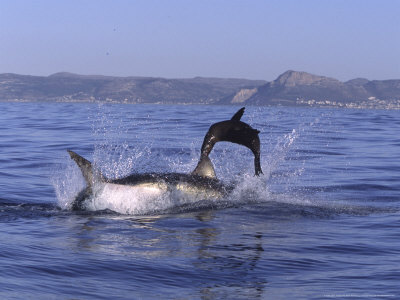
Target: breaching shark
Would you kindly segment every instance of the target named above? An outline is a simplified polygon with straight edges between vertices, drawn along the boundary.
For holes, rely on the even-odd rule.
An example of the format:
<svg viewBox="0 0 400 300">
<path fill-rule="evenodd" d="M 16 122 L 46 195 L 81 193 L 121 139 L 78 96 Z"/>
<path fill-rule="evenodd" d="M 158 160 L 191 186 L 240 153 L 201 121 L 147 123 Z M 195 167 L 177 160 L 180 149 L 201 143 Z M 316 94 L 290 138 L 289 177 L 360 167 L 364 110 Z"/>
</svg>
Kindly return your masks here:
<svg viewBox="0 0 400 300">
<path fill-rule="evenodd" d="M 260 163 L 260 142 L 258 134 L 261 132 L 240 120 L 244 113 L 245 108 L 243 107 L 236 112 L 230 120 L 219 122 L 211 125 L 205 136 L 201 149 L 200 158 L 196 167 L 190 174 L 178 173 L 153 173 L 133 174 L 123 178 L 115 179 L 108 179 L 93 167 L 92 163 L 71 150 L 67 150 L 70 156 L 79 167 L 86 183 L 86 188 L 81 191 L 76 197 L 71 206 L 72 210 L 85 210 L 86 206 L 85 202 L 89 199 L 96 199 L 97 195 L 105 190 L 112 192 L 118 190 L 129 190 L 129 194 L 139 193 L 157 197 L 167 192 L 177 192 L 183 195 L 196 196 L 197 199 L 217 199 L 225 196 L 234 188 L 225 185 L 217 179 L 214 167 L 209 157 L 211 151 L 216 143 L 222 141 L 230 142 L 242 145 L 250 149 L 254 156 L 255 176 L 262 174 Z"/>
</svg>

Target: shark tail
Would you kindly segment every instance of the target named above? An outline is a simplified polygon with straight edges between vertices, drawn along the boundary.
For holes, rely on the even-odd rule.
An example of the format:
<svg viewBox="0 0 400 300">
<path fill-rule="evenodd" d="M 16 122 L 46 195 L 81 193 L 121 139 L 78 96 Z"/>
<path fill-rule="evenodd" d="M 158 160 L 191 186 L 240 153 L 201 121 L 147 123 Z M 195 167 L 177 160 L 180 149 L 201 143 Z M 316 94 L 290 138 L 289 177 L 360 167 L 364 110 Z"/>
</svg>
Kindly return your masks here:
<svg viewBox="0 0 400 300">
<path fill-rule="evenodd" d="M 93 172 L 92 163 L 76 153 L 70 150 L 67 150 L 72 160 L 74 160 L 80 169 L 84 178 L 88 188 L 91 188 L 93 184 Z"/>
</svg>

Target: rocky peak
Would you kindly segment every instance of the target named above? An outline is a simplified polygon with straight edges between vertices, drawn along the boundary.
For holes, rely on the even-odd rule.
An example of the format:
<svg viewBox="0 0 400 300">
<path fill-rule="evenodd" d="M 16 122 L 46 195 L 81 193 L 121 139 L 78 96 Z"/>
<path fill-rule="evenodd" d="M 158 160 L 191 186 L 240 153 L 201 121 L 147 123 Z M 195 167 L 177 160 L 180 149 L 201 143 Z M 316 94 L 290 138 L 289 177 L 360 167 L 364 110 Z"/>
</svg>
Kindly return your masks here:
<svg viewBox="0 0 400 300">
<path fill-rule="evenodd" d="M 77 77 L 81 76 L 73 73 L 67 72 L 57 72 L 59 73 L 55 73 L 48 76 L 49 77 L 58 78 L 73 77 Z"/>
<path fill-rule="evenodd" d="M 344 83 L 348 84 L 361 86 L 369 82 L 369 80 L 365 78 L 357 78 L 350 80 Z"/>
<path fill-rule="evenodd" d="M 336 79 L 320 76 L 315 75 L 305 72 L 301 72 L 290 70 L 289 70 L 280 75 L 277 79 L 273 81 L 273 85 L 279 85 L 288 87 L 292 87 L 298 85 L 310 85 L 318 82 L 325 81 L 337 81 Z"/>
</svg>

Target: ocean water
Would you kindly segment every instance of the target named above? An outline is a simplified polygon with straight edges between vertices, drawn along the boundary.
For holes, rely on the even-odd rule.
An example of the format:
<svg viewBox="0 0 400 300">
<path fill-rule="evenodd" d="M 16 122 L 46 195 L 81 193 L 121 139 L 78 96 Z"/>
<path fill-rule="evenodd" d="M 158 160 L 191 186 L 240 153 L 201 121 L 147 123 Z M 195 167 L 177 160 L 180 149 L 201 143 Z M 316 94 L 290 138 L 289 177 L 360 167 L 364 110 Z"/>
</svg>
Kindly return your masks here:
<svg viewBox="0 0 400 300">
<path fill-rule="evenodd" d="M 231 118 L 239 107 L 217 106 L 114 105 L 60 103 L 0 103 L 0 299 L 333 299 L 400 299 L 400 111 L 269 107 L 247 107 L 242 120 L 260 130 L 263 176 L 254 177 L 252 153 L 247 149 L 230 143 L 218 143 L 211 155 L 218 177 L 227 185 L 235 185 L 234 192 L 223 199 L 183 201 L 176 195 L 161 196 L 148 202 L 132 202 L 110 194 L 107 200 L 110 206 L 83 212 L 71 212 L 70 206 L 75 196 L 85 185 L 79 170 L 69 158 L 66 149 L 75 151 L 93 162 L 109 178 L 119 178 L 134 172 L 189 172 L 195 167 L 204 135 L 212 123 Z"/>
</svg>

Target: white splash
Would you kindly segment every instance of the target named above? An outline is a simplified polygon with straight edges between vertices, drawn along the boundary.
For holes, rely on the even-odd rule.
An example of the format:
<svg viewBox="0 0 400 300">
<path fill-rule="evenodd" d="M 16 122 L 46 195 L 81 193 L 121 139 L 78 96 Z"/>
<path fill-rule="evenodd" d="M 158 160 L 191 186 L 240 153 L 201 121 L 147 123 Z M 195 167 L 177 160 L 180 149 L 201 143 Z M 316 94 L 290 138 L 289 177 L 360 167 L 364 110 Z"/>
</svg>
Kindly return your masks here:
<svg viewBox="0 0 400 300">
<path fill-rule="evenodd" d="M 70 209 L 73 201 L 78 193 L 85 188 L 85 183 L 81 172 L 74 162 L 65 155 L 65 164 L 60 166 L 55 170 L 54 170 L 50 180 L 54 188 L 58 202 L 59 207 L 63 209 Z"/>
<path fill-rule="evenodd" d="M 270 180 L 271 175 L 277 168 L 285 159 L 289 151 L 296 140 L 299 136 L 299 133 L 294 128 L 291 133 L 285 135 L 277 141 L 275 147 L 272 152 L 267 158 L 267 163 L 263 164 L 265 175 Z"/>
<path fill-rule="evenodd" d="M 87 210 L 94 211 L 109 209 L 122 214 L 140 215 L 155 211 L 164 210 L 170 208 L 172 204 L 166 185 L 157 187 L 147 186 L 140 186 L 133 188 L 129 186 L 112 184 L 101 184 L 94 187 L 94 194 L 95 196 L 87 200 L 85 204 Z"/>
</svg>

